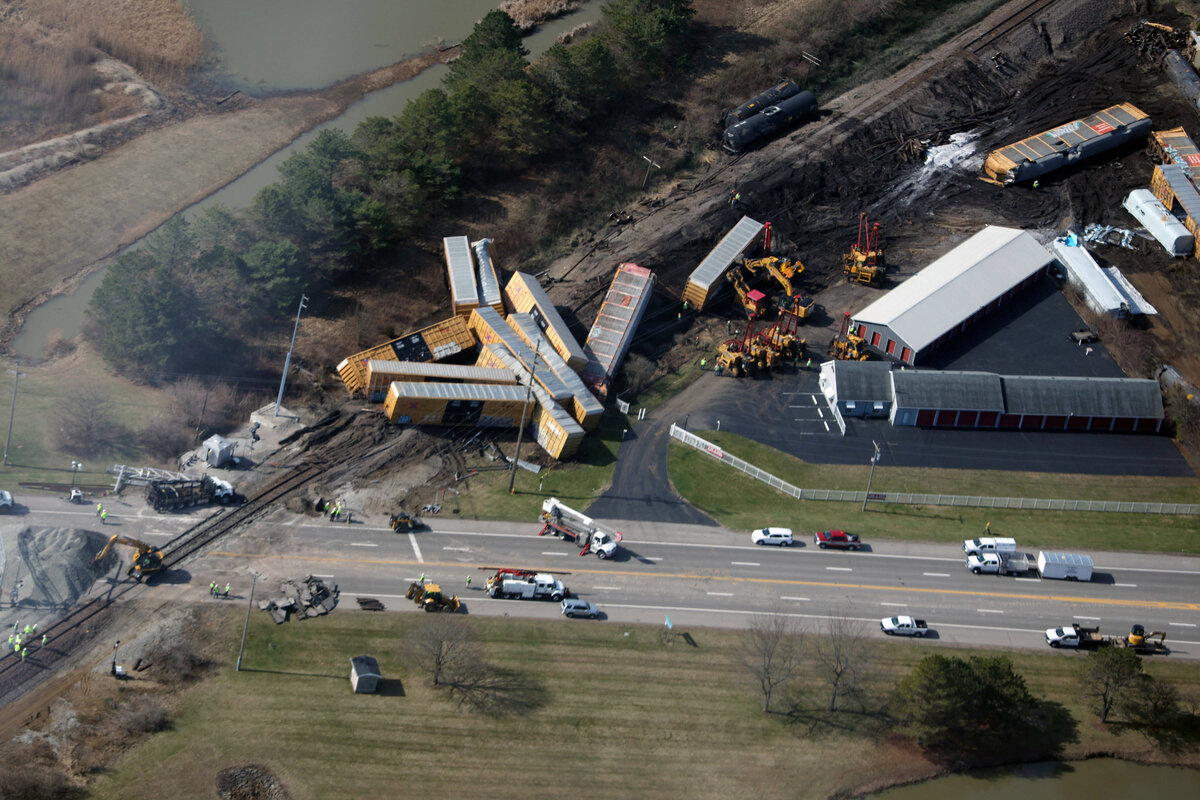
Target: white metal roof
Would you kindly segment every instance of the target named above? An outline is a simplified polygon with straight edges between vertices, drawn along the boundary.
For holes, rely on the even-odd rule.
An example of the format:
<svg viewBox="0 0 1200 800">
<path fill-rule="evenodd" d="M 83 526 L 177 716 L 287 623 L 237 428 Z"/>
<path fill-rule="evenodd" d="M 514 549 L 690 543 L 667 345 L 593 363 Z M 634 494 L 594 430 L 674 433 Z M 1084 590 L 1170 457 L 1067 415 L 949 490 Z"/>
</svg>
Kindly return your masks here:
<svg viewBox="0 0 1200 800">
<path fill-rule="evenodd" d="M 875 302 L 853 316 L 854 322 L 887 326 L 915 351 L 921 350 L 1014 286 L 1044 267 L 1052 260 L 1051 254 L 1027 232 L 998 226 L 986 226 L 983 230 L 929 265 Z"/>
<path fill-rule="evenodd" d="M 689 277 L 688 282 L 703 287 L 706 291 L 723 276 L 738 256 L 748 247 L 764 228 L 764 224 L 744 216 L 721 240 L 702 261 Z"/>
<path fill-rule="evenodd" d="M 516 383 L 515 377 L 506 369 L 424 362 L 405 362 L 370 359 L 366 367 L 375 375 L 396 375 L 469 381 L 500 381 Z"/>
<path fill-rule="evenodd" d="M 1113 285 L 1084 245 L 1076 239 L 1077 244 L 1071 245 L 1062 236 L 1052 241 L 1050 249 L 1059 262 L 1066 269 L 1070 282 L 1080 287 L 1090 307 L 1097 312 L 1113 314 L 1120 311 L 1125 300 Z"/>
<path fill-rule="evenodd" d="M 508 316 L 508 324 L 517 326 L 531 341 L 542 344 L 537 349 L 550 368 L 584 408 L 588 414 L 603 413 L 603 407 L 595 397 L 586 387 L 578 375 L 554 349 L 538 327 L 531 314 L 519 313 Z"/>
<path fill-rule="evenodd" d="M 475 254 L 478 271 L 478 279 L 479 295 L 483 304 L 495 306 L 502 302 L 500 283 L 497 271 L 491 256 L 490 246 L 493 242 L 489 237 L 475 242 L 471 246 Z"/>
<path fill-rule="evenodd" d="M 1140 293 L 1116 267 L 1103 268 L 1104 274 L 1110 279 L 1116 289 L 1124 298 L 1130 314 L 1157 315 L 1157 309 L 1143 297 Z"/>
<path fill-rule="evenodd" d="M 462 305 L 473 306 L 479 303 L 475 274 L 475 269 L 468 237 L 460 236 L 458 237 L 447 237 L 443 239 L 444 250 L 448 271 L 452 302 L 455 306 Z"/>
<path fill-rule="evenodd" d="M 520 402 L 525 399 L 527 392 L 525 387 L 514 385 L 491 384 L 443 383 L 433 382 L 392 382 L 388 391 L 397 398 L 463 400 L 492 400 Z"/>
</svg>

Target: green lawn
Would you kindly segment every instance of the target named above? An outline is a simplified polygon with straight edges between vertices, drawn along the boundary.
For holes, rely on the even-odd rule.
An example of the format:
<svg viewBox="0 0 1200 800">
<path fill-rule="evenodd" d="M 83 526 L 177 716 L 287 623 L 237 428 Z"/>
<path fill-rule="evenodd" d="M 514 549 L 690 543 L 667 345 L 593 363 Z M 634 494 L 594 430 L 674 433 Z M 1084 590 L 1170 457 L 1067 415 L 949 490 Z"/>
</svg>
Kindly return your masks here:
<svg viewBox="0 0 1200 800">
<path fill-rule="evenodd" d="M 735 659 L 740 635 L 736 631 L 692 629 L 693 648 L 679 635 L 665 645 L 658 627 L 602 622 L 471 619 L 493 663 L 518 671 L 543 689 L 544 705 L 499 719 L 459 711 L 397 655 L 405 633 L 431 619 L 422 613 L 374 614 L 340 609 L 330 616 L 275 626 L 264 613 L 253 613 L 243 673 L 233 672 L 242 613 L 230 608 L 224 630 L 227 656 L 215 676 L 184 693 L 173 730 L 153 736 L 98 778 L 89 797 L 117 800 L 211 797 L 216 773 L 227 766 L 260 763 L 276 772 L 296 800 L 409 796 L 457 797 L 488 788 L 488 795 L 503 798 L 547 794 L 607 799 L 658 797 L 824 797 L 897 774 L 899 764 L 919 777 L 933 772 L 918 756 L 857 734 L 826 731 L 815 739 L 808 729 L 759 712 L 760 697 Z M 1147 748 L 1142 738 L 1101 729 L 1078 703 L 1072 675 L 1078 659 L 1068 654 L 1013 654 L 1033 693 L 1065 704 L 1079 722 L 1080 742 L 1068 752 L 1132 752 Z M 931 648 L 907 642 L 871 641 L 867 688 L 878 697 Z M 353 695 L 348 682 L 349 657 L 366 653 L 377 657 L 386 680 L 383 695 Z M 1174 680 L 1185 693 L 1200 689 L 1200 672 L 1193 663 L 1164 660 L 1146 661 L 1153 674 Z M 808 676 L 797 685 L 815 692 L 820 684 Z M 853 752 L 853 759 L 829 759 L 829 752 Z"/>
<path fill-rule="evenodd" d="M 668 455 L 668 470 L 676 490 L 684 498 L 732 530 L 746 530 L 767 525 L 784 525 L 804 532 L 829 528 L 844 528 L 860 533 L 864 539 L 897 539 L 949 542 L 979 535 L 988 521 L 994 534 L 1017 537 L 1022 546 L 1200 553 L 1200 518 L 1184 516 L 999 510 L 937 506 L 913 507 L 873 502 L 864 513 L 858 503 L 797 501 L 693 449 L 673 442 Z M 871 490 L 1024 497 L 1139 500 L 1190 503 L 1200 502 L 1200 483 L 1196 479 L 1125 476 L 1089 476 L 1015 472 L 893 468 L 877 468 Z M 865 489 L 870 466 L 823 465 L 807 463 L 767 446 L 726 433 L 709 431 L 696 434 L 783 480 L 803 488 Z"/>
</svg>

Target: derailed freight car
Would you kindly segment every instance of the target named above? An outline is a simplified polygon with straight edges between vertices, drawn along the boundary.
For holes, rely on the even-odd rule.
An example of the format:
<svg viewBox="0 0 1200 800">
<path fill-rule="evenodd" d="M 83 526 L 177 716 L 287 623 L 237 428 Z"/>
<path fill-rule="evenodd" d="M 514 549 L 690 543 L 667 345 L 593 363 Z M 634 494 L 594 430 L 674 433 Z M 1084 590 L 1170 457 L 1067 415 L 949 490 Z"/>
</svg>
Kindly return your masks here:
<svg viewBox="0 0 1200 800">
<path fill-rule="evenodd" d="M 800 87 L 793 81 L 789 79 L 782 79 L 779 83 L 755 96 L 731 111 L 727 111 L 722 114 L 721 123 L 724 129 L 746 120 L 765 109 L 800 93 Z"/>
<path fill-rule="evenodd" d="M 1148 115 L 1130 103 L 1121 103 L 1100 111 L 1088 117 L 1074 121 L 998 149 L 989 154 L 984 163 L 982 181 L 1004 186 L 1031 180 L 1099 154 L 1132 140 L 1146 136 L 1150 131 L 1153 122 Z"/>
<path fill-rule="evenodd" d="M 473 348 L 476 343 L 466 319 L 461 316 L 455 316 L 414 332 L 347 357 L 337 365 L 337 370 L 349 392 L 354 395 L 365 390 L 368 381 L 367 366 L 370 360 L 429 362 L 441 360 Z"/>
<path fill-rule="evenodd" d="M 727 128 L 724 133 L 723 142 L 724 149 L 732 153 L 740 153 L 754 143 L 783 131 L 792 125 L 816 111 L 817 103 L 815 95 L 810 91 L 803 91 L 764 109 L 758 113 Z"/>
</svg>

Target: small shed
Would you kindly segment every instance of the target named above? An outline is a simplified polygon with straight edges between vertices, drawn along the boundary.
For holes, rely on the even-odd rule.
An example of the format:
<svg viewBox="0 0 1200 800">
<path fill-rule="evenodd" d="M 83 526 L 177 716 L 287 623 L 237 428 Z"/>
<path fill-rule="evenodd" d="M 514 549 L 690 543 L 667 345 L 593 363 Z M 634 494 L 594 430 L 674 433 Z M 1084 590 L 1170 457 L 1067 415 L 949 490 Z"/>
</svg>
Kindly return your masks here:
<svg viewBox="0 0 1200 800">
<path fill-rule="evenodd" d="M 381 677 L 376 659 L 366 655 L 362 655 L 351 658 L 351 670 L 350 679 L 354 693 L 374 693 Z"/>
<path fill-rule="evenodd" d="M 235 442 L 215 434 L 203 442 L 201 450 L 202 458 L 209 467 L 218 468 L 226 465 L 233 458 Z"/>
</svg>

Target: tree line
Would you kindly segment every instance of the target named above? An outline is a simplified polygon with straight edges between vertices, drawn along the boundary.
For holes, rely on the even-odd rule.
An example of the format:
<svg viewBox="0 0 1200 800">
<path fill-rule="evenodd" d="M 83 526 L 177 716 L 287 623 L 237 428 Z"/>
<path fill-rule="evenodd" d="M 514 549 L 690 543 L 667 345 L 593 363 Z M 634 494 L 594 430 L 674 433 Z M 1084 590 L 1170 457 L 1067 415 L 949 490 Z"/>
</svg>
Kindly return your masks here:
<svg viewBox="0 0 1200 800">
<path fill-rule="evenodd" d="M 109 364 L 122 373 L 153 378 L 165 372 L 226 372 L 252 366 L 253 352 L 244 345 L 275 329 L 295 309 L 301 290 L 333 287 L 353 271 L 386 262 L 387 253 L 454 209 L 470 185 L 530 168 L 538 159 L 575 147 L 643 87 L 673 73 L 686 62 L 691 47 L 690 24 L 694 13 L 688 0 L 609 0 L 594 34 L 573 45 L 556 44 L 532 64 L 514 21 L 502 11 L 490 11 L 466 38 L 441 87 L 425 91 L 394 118 L 370 118 L 350 133 L 328 128 L 282 164 L 277 182 L 259 192 L 248 209 L 210 208 L 192 223 L 178 215 L 110 267 L 89 308 L 88 332 Z"/>
</svg>

